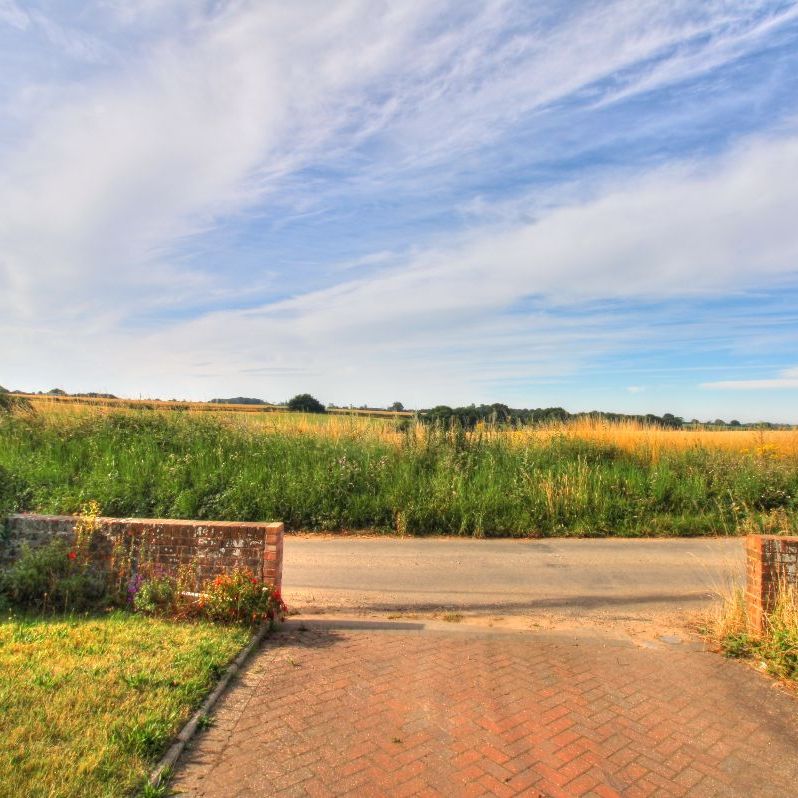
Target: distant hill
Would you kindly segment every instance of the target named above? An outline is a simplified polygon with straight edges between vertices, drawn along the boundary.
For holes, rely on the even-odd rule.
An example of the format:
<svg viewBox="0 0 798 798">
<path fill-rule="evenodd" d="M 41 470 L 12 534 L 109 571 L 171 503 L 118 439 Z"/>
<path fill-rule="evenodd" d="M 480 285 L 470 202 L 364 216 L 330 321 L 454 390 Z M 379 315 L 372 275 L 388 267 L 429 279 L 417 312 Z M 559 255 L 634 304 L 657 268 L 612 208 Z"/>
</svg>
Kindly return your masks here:
<svg viewBox="0 0 798 798">
<path fill-rule="evenodd" d="M 215 398 L 210 400 L 209 403 L 220 404 L 259 405 L 264 405 L 269 404 L 265 401 L 257 398 L 243 397 L 234 397 L 232 398 Z"/>
</svg>

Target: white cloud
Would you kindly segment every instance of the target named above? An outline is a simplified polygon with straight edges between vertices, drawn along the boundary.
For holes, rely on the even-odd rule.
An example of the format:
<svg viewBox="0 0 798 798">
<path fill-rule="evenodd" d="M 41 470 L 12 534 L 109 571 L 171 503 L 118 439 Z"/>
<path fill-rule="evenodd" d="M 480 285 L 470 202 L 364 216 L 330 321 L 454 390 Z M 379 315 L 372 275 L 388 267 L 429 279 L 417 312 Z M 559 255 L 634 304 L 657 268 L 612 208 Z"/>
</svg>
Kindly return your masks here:
<svg viewBox="0 0 798 798">
<path fill-rule="evenodd" d="M 0 23 L 4 23 L 17 29 L 22 31 L 26 30 L 30 23 L 30 19 L 27 15 L 14 0 L 0 0 Z"/>
<path fill-rule="evenodd" d="M 690 4 L 676 4 L 666 14 L 659 3 L 622 2 L 570 12 L 554 27 L 542 10 L 537 24 L 508 36 L 518 6 L 500 1 L 463 12 L 459 5 L 432 7 L 429 3 L 381 4 L 350 2 L 331 5 L 238 4 L 201 19 L 194 11 L 188 29 L 153 39 L 133 60 L 89 80 L 63 86 L 63 101 L 52 111 L 29 121 L 31 136 L 22 151 L 9 152 L 0 166 L 0 243 L 4 259 L 4 312 L 27 316 L 39 312 L 57 313 L 65 304 L 84 309 L 112 302 L 129 315 L 170 285 L 178 306 L 185 297 L 186 270 L 165 256 L 186 238 L 249 206 L 266 191 L 278 188 L 280 177 L 317 160 L 331 161 L 382 130 L 386 159 L 371 170 L 382 179 L 413 164 L 456 159 L 458 151 L 486 143 L 522 116 L 688 40 L 690 53 L 738 56 L 727 44 L 739 38 L 740 12 L 720 2 L 693 18 L 683 12 Z M 156 13 L 149 2 L 122 11 L 128 23 Z M 71 33 L 68 41 L 83 52 L 95 38 Z M 55 35 L 64 30 L 38 13 L 37 22 Z M 626 80 L 626 91 L 634 91 L 634 81 Z"/>
<path fill-rule="evenodd" d="M 152 348 L 170 347 L 178 363 L 192 351 L 202 350 L 232 375 L 250 363 L 303 366 L 312 372 L 365 385 L 370 380 L 419 380 L 467 385 L 477 377 L 548 376 L 570 373 L 602 352 L 652 341 L 645 320 L 621 310 L 615 317 L 589 308 L 594 300 L 664 300 L 746 290 L 765 281 L 795 278 L 798 247 L 793 231 L 798 212 L 798 139 L 753 142 L 716 163 L 659 172 L 631 186 L 623 185 L 585 204 L 557 210 L 538 222 L 507 229 L 479 231 L 453 247 L 420 254 L 408 263 L 339 285 L 250 310 L 214 313 L 154 335 Z M 524 296 L 536 298 L 552 312 L 531 311 L 512 318 L 500 315 Z M 585 307 L 576 324 L 555 310 Z M 512 362 L 505 370 L 502 361 L 504 351 Z"/>
<path fill-rule="evenodd" d="M 636 394 L 641 393 L 645 391 L 645 386 L 633 385 L 626 388 L 627 392 L 632 394 Z"/>
<path fill-rule="evenodd" d="M 745 380 L 730 380 L 707 382 L 701 384 L 700 388 L 722 390 L 767 390 L 798 389 L 798 367 L 782 370 L 776 378 Z"/>
</svg>

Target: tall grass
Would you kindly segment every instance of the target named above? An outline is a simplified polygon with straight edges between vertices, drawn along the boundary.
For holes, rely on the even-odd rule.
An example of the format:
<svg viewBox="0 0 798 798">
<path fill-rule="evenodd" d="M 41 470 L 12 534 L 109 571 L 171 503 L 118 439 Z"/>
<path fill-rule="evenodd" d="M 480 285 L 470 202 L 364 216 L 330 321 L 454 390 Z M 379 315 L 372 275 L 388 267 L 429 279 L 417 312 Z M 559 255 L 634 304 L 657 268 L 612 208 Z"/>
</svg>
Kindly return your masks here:
<svg viewBox="0 0 798 798">
<path fill-rule="evenodd" d="M 798 680 L 798 589 L 795 585 L 781 584 L 772 609 L 766 615 L 762 629 L 752 629 L 749 624 L 743 587 L 734 587 L 721 596 L 721 600 L 709 622 L 707 630 L 711 638 L 729 656 L 759 660 L 769 672 L 782 678 Z"/>
<path fill-rule="evenodd" d="M 281 519 L 293 530 L 371 529 L 409 534 L 450 534 L 475 536 L 732 534 L 744 529 L 795 529 L 798 511 L 798 434 L 791 432 L 694 432 L 583 422 L 571 425 L 512 429 L 480 427 L 471 432 L 429 428 L 398 418 L 319 417 L 284 413 L 181 412 L 60 405 L 42 413 L 7 415 L 0 422 L 0 511 L 75 512 L 86 500 L 97 499 L 106 514 L 211 519 Z"/>
</svg>

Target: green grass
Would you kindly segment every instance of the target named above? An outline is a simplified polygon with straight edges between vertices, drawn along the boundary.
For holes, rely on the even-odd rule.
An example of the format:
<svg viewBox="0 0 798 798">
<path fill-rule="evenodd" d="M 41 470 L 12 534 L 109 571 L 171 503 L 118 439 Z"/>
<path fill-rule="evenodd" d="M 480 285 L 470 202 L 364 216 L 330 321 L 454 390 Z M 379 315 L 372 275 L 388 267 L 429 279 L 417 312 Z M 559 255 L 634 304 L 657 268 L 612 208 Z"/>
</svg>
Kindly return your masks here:
<svg viewBox="0 0 798 798">
<path fill-rule="evenodd" d="M 649 451 L 562 436 L 513 444 L 511 436 L 429 432 L 396 433 L 391 440 L 369 432 L 368 427 L 337 435 L 255 424 L 234 423 L 205 414 L 130 411 L 99 414 L 0 416 L 0 513 L 23 510 L 72 514 L 88 499 L 96 499 L 107 515 L 240 520 L 278 519 L 290 529 L 320 530 L 365 529 L 415 535 L 442 534 L 477 536 L 615 535 L 691 535 L 732 533 L 776 520 L 778 525 L 794 528 L 798 514 L 798 461 L 794 454 L 777 457 L 753 452 L 714 450 L 701 445 L 667 448 L 653 456 Z"/>
<path fill-rule="evenodd" d="M 143 787 L 150 767 L 229 662 L 247 641 L 249 632 L 243 628 L 161 621 L 119 612 L 103 617 L 5 618 L 0 625 L 0 798 L 118 798 Z"/>
</svg>

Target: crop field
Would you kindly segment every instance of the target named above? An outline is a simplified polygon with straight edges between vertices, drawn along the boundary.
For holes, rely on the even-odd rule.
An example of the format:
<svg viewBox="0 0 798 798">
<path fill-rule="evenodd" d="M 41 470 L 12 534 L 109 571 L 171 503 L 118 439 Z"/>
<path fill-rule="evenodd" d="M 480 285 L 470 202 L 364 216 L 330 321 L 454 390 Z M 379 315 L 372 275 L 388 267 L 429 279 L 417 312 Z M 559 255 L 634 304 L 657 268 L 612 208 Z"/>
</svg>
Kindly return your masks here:
<svg viewBox="0 0 798 798">
<path fill-rule="evenodd" d="M 514 428 L 479 426 L 473 431 L 430 427 L 398 415 L 310 415 L 281 412 L 241 412 L 224 407 L 198 410 L 33 400 L 33 409 L 0 416 L 0 512 L 29 511 L 72 513 L 90 498 L 98 501 L 107 515 L 241 520 L 278 519 L 294 530 L 361 530 L 416 535 L 442 534 L 476 536 L 618 535 L 695 535 L 794 530 L 798 527 L 798 430 L 671 429 L 585 420 L 568 424 Z"/>
</svg>

